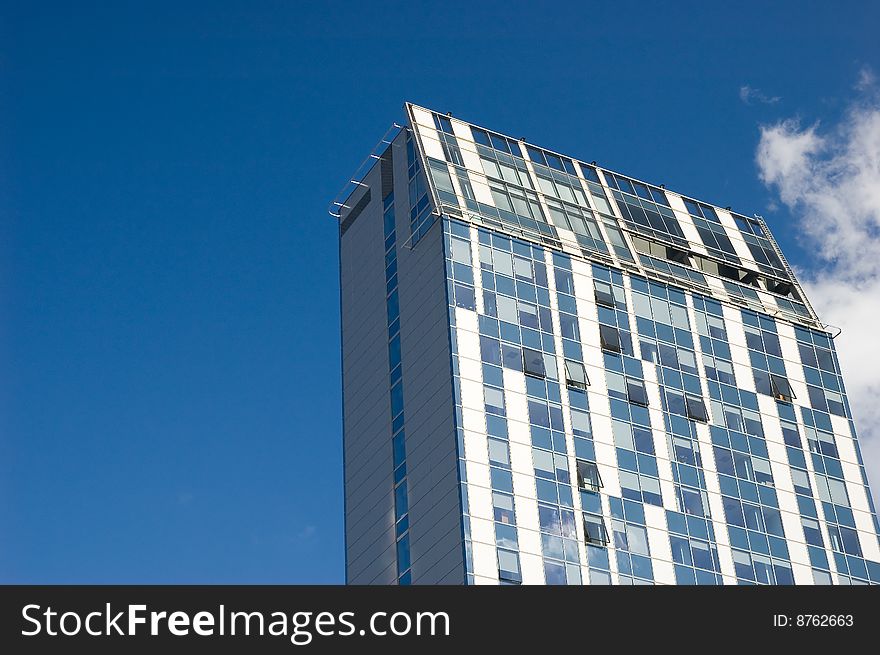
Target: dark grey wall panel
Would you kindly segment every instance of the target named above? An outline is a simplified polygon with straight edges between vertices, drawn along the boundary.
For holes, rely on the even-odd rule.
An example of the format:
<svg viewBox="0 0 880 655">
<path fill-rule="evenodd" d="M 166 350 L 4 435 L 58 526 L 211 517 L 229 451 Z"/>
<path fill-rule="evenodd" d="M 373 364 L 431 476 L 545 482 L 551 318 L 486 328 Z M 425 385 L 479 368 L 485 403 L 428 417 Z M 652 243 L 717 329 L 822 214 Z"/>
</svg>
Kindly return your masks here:
<svg viewBox="0 0 880 655">
<path fill-rule="evenodd" d="M 345 232 L 340 238 L 340 266 L 343 374 L 344 453 L 346 514 L 345 518 L 347 580 L 351 583 L 393 583 L 396 578 L 390 432 L 390 405 L 388 375 L 387 327 L 385 297 L 384 244 L 382 221 L 382 200 L 377 193 L 371 193 L 369 202 L 360 205 L 357 220 L 349 223 Z M 380 183 L 378 166 L 364 180 L 372 186 Z M 353 203 L 358 208 L 360 198 Z"/>
<path fill-rule="evenodd" d="M 412 569 L 414 584 L 463 583 L 465 578 L 462 537 L 462 515 L 459 496 L 448 314 L 445 289 L 446 281 L 441 226 L 439 220 L 414 248 L 402 248 L 398 251 L 404 387 Z M 406 181 L 406 159 L 399 156 L 395 162 L 396 197 L 404 197 L 401 180 Z M 398 242 L 410 235 L 409 212 L 397 213 Z"/>
</svg>

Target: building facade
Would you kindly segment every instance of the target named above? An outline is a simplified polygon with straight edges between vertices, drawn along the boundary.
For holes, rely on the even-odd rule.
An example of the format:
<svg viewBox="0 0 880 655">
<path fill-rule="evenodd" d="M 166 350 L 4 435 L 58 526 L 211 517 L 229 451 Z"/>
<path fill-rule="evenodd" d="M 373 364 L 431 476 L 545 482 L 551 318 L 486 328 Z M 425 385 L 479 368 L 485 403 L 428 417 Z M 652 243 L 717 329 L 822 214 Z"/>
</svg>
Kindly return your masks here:
<svg viewBox="0 0 880 655">
<path fill-rule="evenodd" d="M 762 218 L 746 216 L 407 103 L 405 124 L 393 126 L 330 209 L 339 222 L 344 434 L 346 581 L 355 584 L 880 584 L 878 524 L 831 335 L 815 314 Z"/>
</svg>

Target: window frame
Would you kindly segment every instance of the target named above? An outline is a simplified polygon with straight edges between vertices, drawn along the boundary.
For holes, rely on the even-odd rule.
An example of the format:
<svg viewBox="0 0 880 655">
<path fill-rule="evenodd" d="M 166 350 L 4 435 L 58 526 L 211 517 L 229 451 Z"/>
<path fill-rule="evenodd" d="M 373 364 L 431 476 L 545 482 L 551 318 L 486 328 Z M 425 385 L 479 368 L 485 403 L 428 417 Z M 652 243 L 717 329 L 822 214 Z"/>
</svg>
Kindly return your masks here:
<svg viewBox="0 0 880 655">
<path fill-rule="evenodd" d="M 595 545 L 601 547 L 607 547 L 609 541 L 608 532 L 604 522 L 604 518 L 600 515 L 587 512 L 583 512 L 582 517 L 585 541 L 589 545 Z M 598 526 L 601 533 L 596 539 L 587 526 L 589 525 Z"/>
<path fill-rule="evenodd" d="M 607 282 L 598 280 L 594 280 L 594 297 L 597 305 L 612 309 L 616 309 L 616 302 L 614 297 L 613 288 L 611 284 Z M 600 289 L 600 285 L 608 286 L 608 290 Z"/>
<path fill-rule="evenodd" d="M 565 365 L 566 385 L 567 387 L 584 390 L 585 388 L 591 384 L 584 364 L 579 361 L 566 358 L 564 361 Z M 572 374 L 569 366 L 579 367 L 579 372 L 583 374 L 583 381 L 576 379 Z"/>
<path fill-rule="evenodd" d="M 786 377 L 773 373 L 769 373 L 772 394 L 775 399 L 782 402 L 791 403 L 796 397 L 790 383 Z M 779 382 L 784 383 L 784 390 L 780 388 Z M 788 393 L 785 393 L 786 389 Z"/>
<path fill-rule="evenodd" d="M 709 422 L 708 409 L 702 397 L 692 394 L 685 393 L 685 407 L 688 418 L 698 422 L 707 423 Z M 703 410 L 700 415 L 695 415 L 696 413 L 691 411 L 691 403 L 699 403 L 699 407 Z"/>
<path fill-rule="evenodd" d="M 595 493 L 604 487 L 600 472 L 597 463 L 591 460 L 577 459 L 576 462 L 578 488 L 581 490 Z M 590 471 L 595 473 L 595 482 L 591 477 L 589 486 L 587 483 L 587 478 L 583 476 L 582 469 L 582 465 L 589 468 Z"/>
<path fill-rule="evenodd" d="M 534 349 L 522 347 L 523 374 L 538 379 L 547 379 L 546 368 L 543 353 Z M 529 366 L 529 360 L 531 356 L 532 362 L 530 363 L 540 362 L 540 371 Z"/>
<path fill-rule="evenodd" d="M 600 339 L 600 343 L 602 350 L 613 353 L 621 354 L 622 348 L 622 344 L 619 331 L 617 327 L 599 323 Z M 609 341 L 606 337 L 613 335 L 614 339 L 613 341 Z"/>
<path fill-rule="evenodd" d="M 627 393 L 627 398 L 628 402 L 645 407 L 649 407 L 649 401 L 645 381 L 635 377 L 625 376 L 625 382 Z M 639 389 L 643 395 L 638 397 L 640 399 L 634 399 L 631 390 L 631 384 L 633 389 Z M 640 400 L 643 396 L 644 400 Z"/>
</svg>

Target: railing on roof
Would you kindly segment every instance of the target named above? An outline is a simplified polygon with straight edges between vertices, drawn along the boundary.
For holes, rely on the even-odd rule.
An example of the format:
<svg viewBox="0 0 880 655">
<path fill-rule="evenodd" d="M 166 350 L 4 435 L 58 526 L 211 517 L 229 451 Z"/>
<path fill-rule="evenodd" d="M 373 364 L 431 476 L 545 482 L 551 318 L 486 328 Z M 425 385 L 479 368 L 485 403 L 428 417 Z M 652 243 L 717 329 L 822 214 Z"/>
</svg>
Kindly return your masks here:
<svg viewBox="0 0 880 655">
<path fill-rule="evenodd" d="M 392 143 L 404 126 L 394 122 L 360 165 L 348 181 L 334 198 L 328 206 L 328 213 L 337 220 L 341 218 L 343 209 L 351 209 L 350 205 L 346 204 L 354 192 L 359 188 L 368 186 L 362 181 L 388 147 Z"/>
</svg>

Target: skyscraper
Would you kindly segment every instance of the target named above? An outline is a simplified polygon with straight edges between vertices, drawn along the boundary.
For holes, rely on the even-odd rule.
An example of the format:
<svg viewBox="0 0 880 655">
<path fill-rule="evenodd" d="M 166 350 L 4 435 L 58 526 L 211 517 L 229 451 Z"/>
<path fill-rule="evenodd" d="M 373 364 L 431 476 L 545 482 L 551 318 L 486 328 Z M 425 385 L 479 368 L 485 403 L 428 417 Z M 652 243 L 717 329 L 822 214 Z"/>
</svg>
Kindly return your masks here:
<svg viewBox="0 0 880 655">
<path fill-rule="evenodd" d="M 878 525 L 830 331 L 817 318 L 763 219 L 732 211 L 409 104 L 405 125 L 394 125 L 330 208 L 339 221 L 343 383 L 346 567 L 349 584 L 880 584 Z"/>
</svg>

